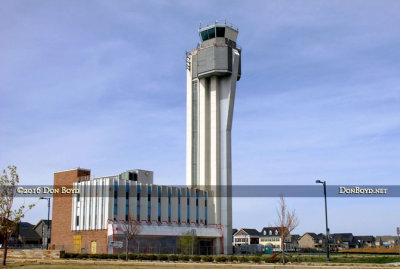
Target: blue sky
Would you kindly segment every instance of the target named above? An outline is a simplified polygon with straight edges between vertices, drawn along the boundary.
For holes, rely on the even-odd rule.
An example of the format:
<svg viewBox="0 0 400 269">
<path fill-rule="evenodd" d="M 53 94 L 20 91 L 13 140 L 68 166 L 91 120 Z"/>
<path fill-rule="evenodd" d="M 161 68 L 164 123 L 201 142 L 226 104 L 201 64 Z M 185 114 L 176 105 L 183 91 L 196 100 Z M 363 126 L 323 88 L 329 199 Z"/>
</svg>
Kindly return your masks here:
<svg viewBox="0 0 400 269">
<path fill-rule="evenodd" d="M 10 164 L 17 165 L 22 184 L 52 184 L 54 171 L 79 167 L 90 168 L 95 176 L 113 175 L 128 169 L 139 168 L 155 171 L 155 184 L 185 184 L 186 77 L 184 51 L 193 49 L 199 41 L 197 33 L 199 24 L 225 18 L 239 27 L 238 43 L 242 46 L 242 79 L 238 82 L 232 133 L 233 184 L 313 184 L 316 179 L 324 179 L 330 184 L 398 184 L 400 169 L 400 21 L 398 1 L 232 1 L 41 1 L 1 1 L 0 13 L 0 164 L 3 168 Z M 398 198 L 351 199 L 331 198 L 328 202 L 331 232 L 352 232 L 356 234 L 394 234 L 399 223 Z M 235 198 L 233 205 L 233 227 L 260 228 L 275 223 L 277 198 Z M 296 209 L 301 221 L 296 233 L 324 231 L 322 198 L 288 199 L 289 207 Z M 28 221 L 34 222 L 46 217 L 46 202 L 41 202 L 25 216 Z M 32 201 L 20 199 L 19 203 Z"/>
</svg>

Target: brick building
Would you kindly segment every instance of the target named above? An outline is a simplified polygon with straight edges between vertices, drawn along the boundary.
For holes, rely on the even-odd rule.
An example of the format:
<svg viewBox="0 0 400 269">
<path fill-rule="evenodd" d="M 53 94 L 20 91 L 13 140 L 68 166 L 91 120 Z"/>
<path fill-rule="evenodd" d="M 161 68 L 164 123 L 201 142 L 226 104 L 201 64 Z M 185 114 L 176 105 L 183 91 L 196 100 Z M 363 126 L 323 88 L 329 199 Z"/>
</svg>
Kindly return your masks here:
<svg viewBox="0 0 400 269">
<path fill-rule="evenodd" d="M 73 190 L 74 194 L 54 194 L 53 201 L 53 227 L 52 248 L 64 250 L 68 252 L 103 253 L 119 253 L 125 250 L 125 221 L 136 221 L 141 227 L 141 232 L 129 245 L 130 252 L 171 253 L 177 252 L 178 238 L 194 233 L 201 247 L 197 252 L 204 254 L 220 253 L 222 250 L 218 247 L 222 238 L 221 226 L 215 223 L 215 208 L 212 201 L 212 192 L 187 187 L 161 186 L 153 184 L 153 172 L 142 170 L 130 170 L 115 176 L 96 178 L 90 178 L 90 170 L 78 168 L 72 170 L 57 172 L 54 177 L 54 184 L 57 189 L 65 188 Z"/>
</svg>

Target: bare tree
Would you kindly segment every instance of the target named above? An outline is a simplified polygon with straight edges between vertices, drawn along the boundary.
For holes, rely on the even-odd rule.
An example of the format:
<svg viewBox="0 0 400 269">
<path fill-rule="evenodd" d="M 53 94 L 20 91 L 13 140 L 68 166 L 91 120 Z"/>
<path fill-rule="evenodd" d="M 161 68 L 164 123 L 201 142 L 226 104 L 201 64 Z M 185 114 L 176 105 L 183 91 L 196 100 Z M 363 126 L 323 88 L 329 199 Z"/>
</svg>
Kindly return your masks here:
<svg viewBox="0 0 400 269">
<path fill-rule="evenodd" d="M 12 209 L 15 196 L 16 187 L 19 182 L 19 177 L 16 171 L 16 166 L 8 166 L 8 174 L 4 168 L 0 181 L 0 234 L 3 238 L 3 243 L 4 251 L 2 264 L 5 266 L 6 262 L 8 246 L 8 241 L 11 236 L 15 231 L 20 221 L 24 216 L 27 210 L 31 209 L 35 205 L 33 204 L 29 205 L 26 207 L 23 205 L 16 209 Z"/>
<path fill-rule="evenodd" d="M 132 218 L 131 215 L 128 215 L 128 220 L 125 221 L 121 221 L 121 223 L 124 227 L 125 229 L 125 233 L 126 253 L 126 260 L 128 260 L 129 246 L 129 242 L 139 234 L 141 233 L 142 227 L 140 221 L 138 221 Z"/>
<path fill-rule="evenodd" d="M 284 265 L 285 263 L 285 238 L 287 238 L 294 229 L 298 226 L 299 222 L 299 221 L 295 213 L 295 210 L 289 211 L 284 198 L 282 194 L 280 197 L 279 206 L 277 210 L 277 214 L 278 218 L 276 225 L 278 228 L 279 226 L 281 240 L 282 262 Z"/>
</svg>

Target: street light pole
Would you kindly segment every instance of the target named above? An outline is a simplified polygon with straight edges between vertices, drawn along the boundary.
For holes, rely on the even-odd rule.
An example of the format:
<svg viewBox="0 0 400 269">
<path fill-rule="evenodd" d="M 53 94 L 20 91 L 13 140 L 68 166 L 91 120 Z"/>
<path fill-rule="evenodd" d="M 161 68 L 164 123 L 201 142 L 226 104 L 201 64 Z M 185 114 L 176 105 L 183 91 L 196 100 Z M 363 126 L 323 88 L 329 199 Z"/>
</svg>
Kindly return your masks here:
<svg viewBox="0 0 400 269">
<path fill-rule="evenodd" d="M 400 256 L 400 227 L 397 227 L 396 232 L 397 230 L 398 239 L 399 253 Z"/>
<path fill-rule="evenodd" d="M 46 242 L 46 247 L 47 249 L 49 248 L 49 244 L 50 230 L 51 232 L 50 228 L 50 224 L 49 220 L 50 216 L 50 200 L 51 198 L 40 197 L 39 199 L 44 200 L 45 198 L 48 202 L 48 213 L 47 222 L 48 228 L 47 226 Z"/>
<path fill-rule="evenodd" d="M 326 231 L 326 259 L 328 263 L 330 260 L 329 240 L 329 231 L 328 224 L 327 207 L 327 200 L 326 185 L 326 181 L 316 180 L 316 183 L 320 183 L 323 184 L 324 193 L 325 205 L 325 213 Z"/>
</svg>

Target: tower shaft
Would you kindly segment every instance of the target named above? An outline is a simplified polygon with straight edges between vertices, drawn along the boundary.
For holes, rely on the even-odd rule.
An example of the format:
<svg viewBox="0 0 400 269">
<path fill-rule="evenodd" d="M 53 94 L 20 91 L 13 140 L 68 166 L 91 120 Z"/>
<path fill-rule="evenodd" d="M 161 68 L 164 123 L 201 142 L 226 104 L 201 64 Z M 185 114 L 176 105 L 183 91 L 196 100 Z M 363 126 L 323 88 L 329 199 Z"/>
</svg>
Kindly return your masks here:
<svg viewBox="0 0 400 269">
<path fill-rule="evenodd" d="M 201 46 L 187 54 L 188 69 L 187 74 L 187 160 L 186 175 L 187 185 L 212 192 L 211 203 L 214 219 L 207 223 L 221 225 L 223 233 L 223 239 L 221 243 L 221 251 L 229 255 L 232 251 L 231 237 L 232 233 L 232 199 L 231 195 L 232 175 L 231 152 L 231 131 L 235 96 L 236 82 L 240 77 L 241 71 L 241 51 L 236 46 L 237 30 L 225 25 L 214 25 L 199 30 L 202 40 Z"/>
</svg>

